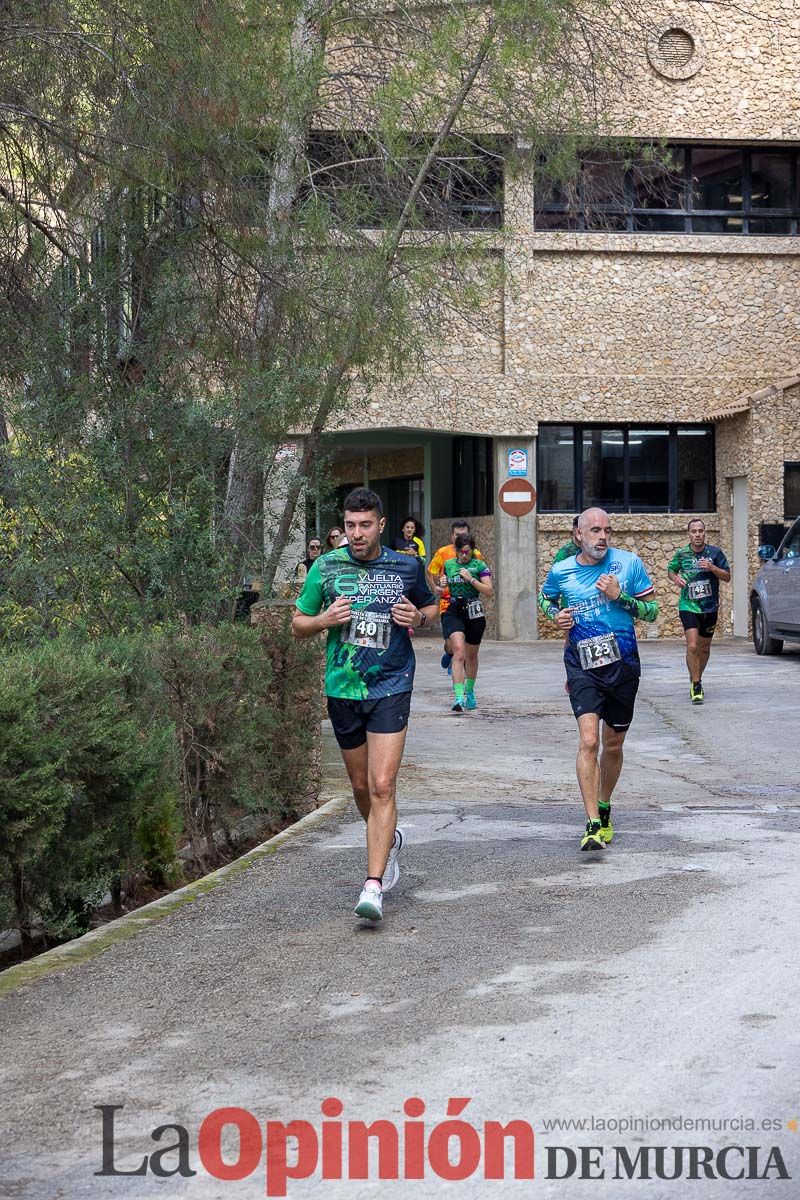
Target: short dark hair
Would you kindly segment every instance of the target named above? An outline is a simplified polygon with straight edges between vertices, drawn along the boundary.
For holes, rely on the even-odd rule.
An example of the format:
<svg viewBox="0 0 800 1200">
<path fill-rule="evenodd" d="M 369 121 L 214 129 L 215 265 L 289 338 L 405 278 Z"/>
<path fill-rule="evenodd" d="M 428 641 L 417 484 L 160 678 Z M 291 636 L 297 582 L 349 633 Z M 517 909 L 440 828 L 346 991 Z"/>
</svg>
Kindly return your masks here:
<svg viewBox="0 0 800 1200">
<path fill-rule="evenodd" d="M 351 491 L 344 500 L 343 512 L 364 512 L 375 511 L 379 517 L 383 517 L 383 509 L 380 497 L 376 492 L 366 488 L 356 488 Z"/>
<path fill-rule="evenodd" d="M 454 546 L 457 551 L 462 549 L 468 545 L 472 548 L 473 552 L 476 548 L 475 538 L 470 534 L 458 534 L 455 540 Z"/>
<path fill-rule="evenodd" d="M 698 523 L 702 524 L 704 529 L 706 528 L 705 523 L 702 518 L 696 517 L 698 518 L 693 518 L 688 522 L 687 527 L 687 531 L 690 529 L 692 524 Z"/>
<path fill-rule="evenodd" d="M 457 528 L 465 528 L 469 531 L 471 527 L 468 521 L 464 519 L 457 519 L 451 522 L 451 533 Z"/>
</svg>

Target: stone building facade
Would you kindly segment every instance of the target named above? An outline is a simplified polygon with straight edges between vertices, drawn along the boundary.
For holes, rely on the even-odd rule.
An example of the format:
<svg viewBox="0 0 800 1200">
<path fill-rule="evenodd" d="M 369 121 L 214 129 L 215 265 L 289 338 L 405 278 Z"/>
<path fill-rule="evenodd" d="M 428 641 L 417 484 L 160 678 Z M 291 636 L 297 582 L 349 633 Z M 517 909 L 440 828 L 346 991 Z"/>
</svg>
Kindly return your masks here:
<svg viewBox="0 0 800 1200">
<path fill-rule="evenodd" d="M 558 545 L 567 538 L 577 498 L 596 500 L 587 471 L 603 476 L 606 454 L 624 455 L 624 503 L 610 505 L 617 543 L 640 553 L 652 572 L 663 611 L 646 636 L 676 636 L 681 632 L 665 567 L 675 547 L 685 542 L 692 501 L 707 497 L 699 513 L 731 561 L 734 579 L 721 593 L 721 632 L 748 635 L 748 580 L 760 565 L 756 552 L 765 527 L 788 524 L 785 474 L 800 458 L 800 310 L 800 89 L 800 9 L 790 0 L 745 0 L 731 7 L 673 1 L 662 5 L 652 26 L 634 33 L 630 70 L 606 108 L 611 133 L 673 145 L 693 207 L 650 218 L 651 197 L 634 213 L 626 177 L 627 210 L 612 213 L 605 227 L 582 228 L 574 211 L 549 209 L 524 164 L 504 184 L 502 228 L 472 233 L 475 276 L 486 280 L 482 311 L 467 321 L 452 313 L 432 336 L 430 362 L 423 377 L 362 395 L 331 436 L 339 483 L 374 481 L 399 495 L 406 480 L 433 542 L 443 539 L 451 516 L 471 517 L 495 567 L 499 592 L 492 627 L 499 637 L 528 639 L 549 634 L 535 614 L 535 593 Z M 497 490 L 508 474 L 508 449 L 527 451 L 527 477 L 539 490 L 539 507 L 529 518 L 508 517 L 496 505 Z M 651 486 L 640 482 L 657 434 L 669 445 L 669 503 L 637 505 L 634 494 Z M 576 479 L 559 494 L 542 475 L 543 445 L 568 445 L 574 439 Z M 692 474 L 693 432 L 714 448 L 701 480 Z M 488 489 L 491 499 L 471 512 L 466 501 Z M 459 475 L 467 459 L 475 478 L 459 491 Z"/>
</svg>

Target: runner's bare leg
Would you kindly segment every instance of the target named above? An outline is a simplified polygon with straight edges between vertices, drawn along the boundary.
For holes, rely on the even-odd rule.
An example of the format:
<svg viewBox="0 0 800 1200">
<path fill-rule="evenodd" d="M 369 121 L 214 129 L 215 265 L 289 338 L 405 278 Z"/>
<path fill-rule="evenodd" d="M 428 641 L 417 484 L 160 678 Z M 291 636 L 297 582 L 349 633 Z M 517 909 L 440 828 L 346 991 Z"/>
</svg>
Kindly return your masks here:
<svg viewBox="0 0 800 1200">
<path fill-rule="evenodd" d="M 602 803 L 606 804 L 610 803 L 611 797 L 619 777 L 623 763 L 623 744 L 627 731 L 616 731 L 604 723 L 602 738 L 602 755 L 600 761 L 600 787 L 599 798 Z"/>
<path fill-rule="evenodd" d="M 396 781 L 402 758 L 407 732 L 405 728 L 401 732 L 385 734 L 367 733 L 368 757 L 368 779 L 370 806 L 367 824 L 368 876 L 383 878 L 397 823 L 396 798 Z"/>
<path fill-rule="evenodd" d="M 587 816 L 590 820 L 599 821 L 598 801 L 600 782 L 600 767 L 598 761 L 598 755 L 600 747 L 599 716 L 595 713 L 587 713 L 578 717 L 579 745 L 576 763 L 577 777 Z"/>
</svg>

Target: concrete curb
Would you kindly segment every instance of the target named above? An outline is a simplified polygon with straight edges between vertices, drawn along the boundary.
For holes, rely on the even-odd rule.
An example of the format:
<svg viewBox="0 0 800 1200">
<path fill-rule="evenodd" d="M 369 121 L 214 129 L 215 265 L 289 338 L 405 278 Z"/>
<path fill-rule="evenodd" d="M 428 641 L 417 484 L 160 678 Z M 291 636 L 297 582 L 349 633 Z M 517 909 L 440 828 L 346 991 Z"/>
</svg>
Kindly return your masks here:
<svg viewBox="0 0 800 1200">
<path fill-rule="evenodd" d="M 312 812 L 240 857 L 207 875 L 78 938 L 0 973 L 0 998 L 32 983 L 52 973 L 94 958 L 113 945 L 132 938 L 181 907 L 214 890 L 229 878 L 240 874 L 257 861 L 276 852 L 282 843 L 337 814 L 347 807 L 352 798 L 350 792 L 333 795 Z"/>
</svg>

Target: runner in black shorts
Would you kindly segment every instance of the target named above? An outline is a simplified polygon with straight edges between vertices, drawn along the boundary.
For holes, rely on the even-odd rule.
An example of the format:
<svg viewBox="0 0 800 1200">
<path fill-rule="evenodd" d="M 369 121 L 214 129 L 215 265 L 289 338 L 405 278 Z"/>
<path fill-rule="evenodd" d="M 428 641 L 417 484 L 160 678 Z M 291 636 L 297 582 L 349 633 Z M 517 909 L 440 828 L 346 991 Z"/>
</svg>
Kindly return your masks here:
<svg viewBox="0 0 800 1200">
<path fill-rule="evenodd" d="M 292 634 L 305 638 L 327 630 L 325 687 L 330 717 L 360 812 L 366 823 L 368 875 L 355 910 L 358 916 L 374 921 L 382 919 L 382 896 L 399 878 L 398 855 L 405 839 L 396 824 L 396 782 L 406 735 L 415 662 L 409 630 L 433 620 L 437 612 L 436 601 L 425 581 L 421 560 L 380 546 L 380 536 L 385 524 L 379 495 L 366 489 L 355 489 L 344 502 L 344 523 L 348 544 L 319 557 L 310 568 L 292 620 Z"/>
<path fill-rule="evenodd" d="M 694 518 L 688 524 L 689 543 L 675 552 L 668 566 L 668 575 L 671 583 L 680 591 L 679 614 L 686 638 L 686 663 L 690 678 L 690 701 L 696 705 L 705 701 L 702 677 L 710 656 L 711 642 L 717 623 L 719 604 L 719 582 L 730 582 L 731 574 L 727 560 L 721 549 L 706 542 L 706 529 L 702 518 Z"/>
<path fill-rule="evenodd" d="M 475 683 L 478 671 L 479 647 L 486 628 L 484 600 L 494 594 L 490 569 L 484 560 L 476 555 L 475 540 L 471 534 L 458 534 L 454 541 L 455 557 L 445 561 L 440 585 L 448 589 L 450 597 L 448 607 L 442 615 L 442 631 L 452 648 L 452 677 L 454 698 L 451 710 L 457 713 L 476 709 Z"/>
<path fill-rule="evenodd" d="M 578 724 L 579 736 L 577 775 L 587 818 L 586 831 L 581 840 L 580 850 L 597 850 L 612 841 L 611 797 L 622 768 L 624 739 L 632 721 L 641 670 L 633 619 L 654 620 L 658 612 L 653 586 L 641 560 L 633 553 L 612 547 L 609 515 L 599 508 L 582 512 L 579 522 L 581 552 L 552 566 L 539 594 L 539 607 L 568 636 L 564 656 L 571 704 Z M 601 756 L 600 721 L 604 724 Z M 559 596 L 567 605 L 559 609 Z"/>
</svg>

